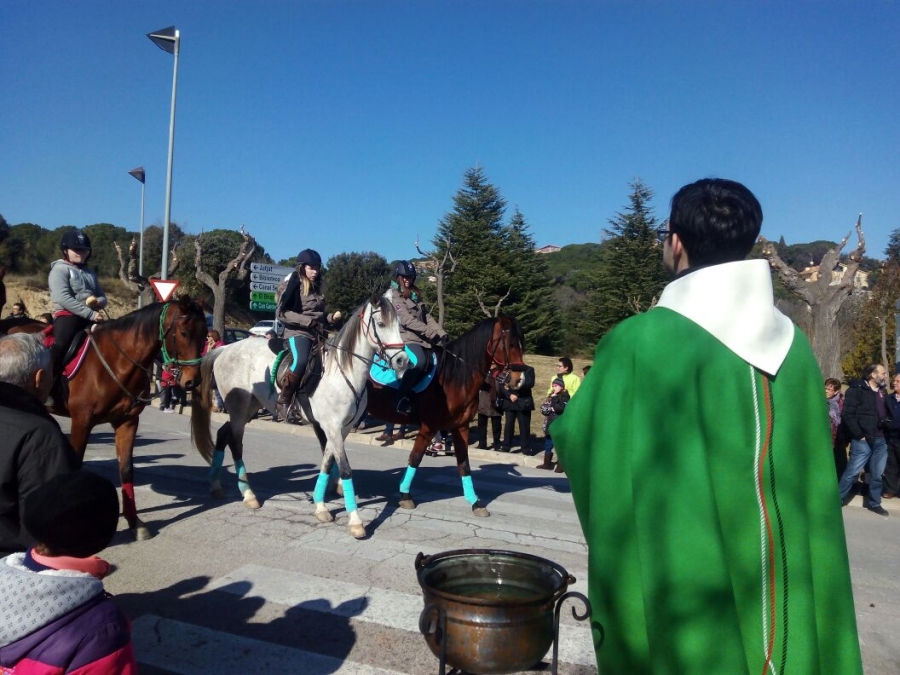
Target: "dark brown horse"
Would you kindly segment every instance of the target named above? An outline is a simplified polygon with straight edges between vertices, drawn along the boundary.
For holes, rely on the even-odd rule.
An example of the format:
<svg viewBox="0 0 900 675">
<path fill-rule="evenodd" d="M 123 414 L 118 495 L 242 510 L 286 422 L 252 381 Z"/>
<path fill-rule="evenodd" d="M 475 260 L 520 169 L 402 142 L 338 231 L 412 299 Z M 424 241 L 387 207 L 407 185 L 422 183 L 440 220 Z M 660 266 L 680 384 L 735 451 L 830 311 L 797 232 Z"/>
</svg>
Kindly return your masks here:
<svg viewBox="0 0 900 675">
<path fill-rule="evenodd" d="M 79 457 L 83 458 L 91 431 L 97 424 L 110 423 L 115 431 L 115 442 L 122 490 L 123 514 L 136 539 L 148 539 L 153 535 L 138 517 L 134 494 L 133 449 L 140 413 L 150 401 L 150 388 L 155 360 L 161 353 L 163 362 L 179 365 L 181 369 L 180 385 L 189 391 L 198 385 L 200 377 L 200 357 L 206 341 L 207 328 L 203 310 L 188 297 L 182 297 L 176 302 L 156 303 L 130 313 L 121 318 L 97 324 L 87 338 L 89 342 L 82 364 L 68 384 L 68 400 L 55 400 L 49 411 L 71 418 L 70 442 Z M 37 330 L 47 327 L 39 322 L 33 322 Z"/>
<path fill-rule="evenodd" d="M 462 484 L 464 497 L 472 506 L 473 514 L 480 516 L 490 516 L 489 512 L 476 494 L 472 482 L 468 455 L 469 423 L 477 411 L 478 393 L 489 371 L 501 376 L 509 373 L 510 365 L 523 363 L 524 337 L 515 319 L 503 316 L 481 322 L 447 346 L 442 355 L 434 381 L 421 393 L 414 395 L 413 415 L 400 415 L 395 411 L 396 393 L 394 389 L 368 384 L 368 410 L 374 417 L 397 423 L 420 423 L 420 428 L 408 460 L 408 466 L 400 487 L 400 504 L 402 508 L 412 509 L 416 506 L 410 494 L 412 479 L 423 458 L 427 446 L 439 430 L 451 430 L 458 471 Z"/>
</svg>

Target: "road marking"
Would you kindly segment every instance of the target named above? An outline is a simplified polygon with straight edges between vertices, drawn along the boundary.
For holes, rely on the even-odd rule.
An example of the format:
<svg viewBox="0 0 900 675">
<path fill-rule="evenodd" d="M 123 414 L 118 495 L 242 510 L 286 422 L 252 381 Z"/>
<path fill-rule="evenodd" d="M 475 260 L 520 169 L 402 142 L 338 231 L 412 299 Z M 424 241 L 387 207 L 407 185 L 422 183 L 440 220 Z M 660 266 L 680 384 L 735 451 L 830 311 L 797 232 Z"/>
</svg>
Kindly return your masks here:
<svg viewBox="0 0 900 675">
<path fill-rule="evenodd" d="M 210 582 L 207 589 L 227 592 L 244 597 L 262 597 L 268 602 L 291 606 L 303 604 L 304 608 L 411 632 L 418 633 L 418 618 L 424 606 L 422 596 L 407 594 L 375 587 L 358 585 L 285 570 L 250 564 L 243 566 L 224 576 Z M 589 628 L 561 623 L 559 657 L 562 662 L 581 665 L 592 665 L 596 663 Z M 569 613 L 569 609 L 564 606 L 563 611 Z M 579 612 L 584 608 L 577 606 Z"/>
<path fill-rule="evenodd" d="M 218 675 L 245 675 L 249 673 L 270 673 L 282 675 L 323 675 L 337 673 L 344 675 L 404 675 L 396 672 L 250 638 L 235 635 L 153 615 L 145 615 L 132 623 L 132 635 L 137 659 L 140 664 L 156 667 L 179 675 L 199 675 L 203 673 L 214 673 Z"/>
</svg>

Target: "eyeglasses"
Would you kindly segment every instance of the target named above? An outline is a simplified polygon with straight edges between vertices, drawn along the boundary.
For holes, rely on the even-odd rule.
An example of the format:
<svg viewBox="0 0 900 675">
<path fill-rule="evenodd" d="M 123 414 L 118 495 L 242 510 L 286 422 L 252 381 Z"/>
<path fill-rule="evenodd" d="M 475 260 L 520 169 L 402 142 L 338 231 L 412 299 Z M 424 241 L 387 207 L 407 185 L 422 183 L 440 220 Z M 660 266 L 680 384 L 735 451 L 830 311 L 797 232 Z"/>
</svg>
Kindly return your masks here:
<svg viewBox="0 0 900 675">
<path fill-rule="evenodd" d="M 668 229 L 668 224 L 661 226 L 657 229 L 657 236 L 658 240 L 661 244 L 664 243 L 668 236 L 673 233 L 672 230 Z"/>
</svg>

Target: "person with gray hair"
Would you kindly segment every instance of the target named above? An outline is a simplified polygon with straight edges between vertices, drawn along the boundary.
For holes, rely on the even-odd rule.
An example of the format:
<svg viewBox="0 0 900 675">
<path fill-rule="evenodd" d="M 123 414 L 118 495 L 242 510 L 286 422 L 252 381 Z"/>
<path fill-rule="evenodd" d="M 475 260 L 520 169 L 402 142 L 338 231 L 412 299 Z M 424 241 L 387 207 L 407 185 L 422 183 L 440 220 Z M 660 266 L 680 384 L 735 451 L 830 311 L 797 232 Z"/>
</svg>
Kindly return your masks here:
<svg viewBox="0 0 900 675">
<path fill-rule="evenodd" d="M 44 408 L 52 379 L 50 352 L 31 334 L 14 334 L 0 338 L 0 426 L 3 430 L 0 440 L 0 557 L 26 549 L 33 539 L 22 525 L 25 499 L 29 494 L 54 477 L 78 469 L 80 462 L 56 421 Z"/>
</svg>

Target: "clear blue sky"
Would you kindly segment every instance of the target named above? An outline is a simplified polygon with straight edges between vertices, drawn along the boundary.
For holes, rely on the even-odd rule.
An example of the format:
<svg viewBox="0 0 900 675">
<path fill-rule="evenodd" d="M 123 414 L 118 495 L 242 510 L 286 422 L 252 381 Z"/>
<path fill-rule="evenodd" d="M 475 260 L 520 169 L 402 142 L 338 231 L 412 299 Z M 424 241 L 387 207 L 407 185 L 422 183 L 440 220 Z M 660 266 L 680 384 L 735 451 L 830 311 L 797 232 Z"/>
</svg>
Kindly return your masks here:
<svg viewBox="0 0 900 675">
<path fill-rule="evenodd" d="M 900 3 L 885 0 L 797 2 L 608 2 L 460 0 L 378 1 L 59 1 L 0 2 L 0 211 L 10 224 L 31 222 L 50 228 L 108 222 L 137 231 L 140 217 L 140 184 L 125 172 L 142 164 L 147 171 L 146 224 L 163 222 L 173 57 L 151 43 L 145 33 L 175 24 L 183 35 L 178 80 L 172 219 L 190 232 L 244 225 L 276 260 L 312 246 L 326 258 L 343 251 L 376 251 L 389 259 L 414 257 L 416 236 L 428 247 L 468 168 L 479 164 L 510 204 L 520 208 L 538 245 L 599 242 L 608 219 L 627 204 L 630 181 L 639 176 L 655 193 L 656 216 L 665 217 L 671 195 L 684 183 L 712 175 L 741 180 L 757 194 L 765 212 L 763 235 L 790 243 L 843 237 L 862 210 L 869 254 L 881 258 L 889 233 L 899 227 Z"/>
</svg>

